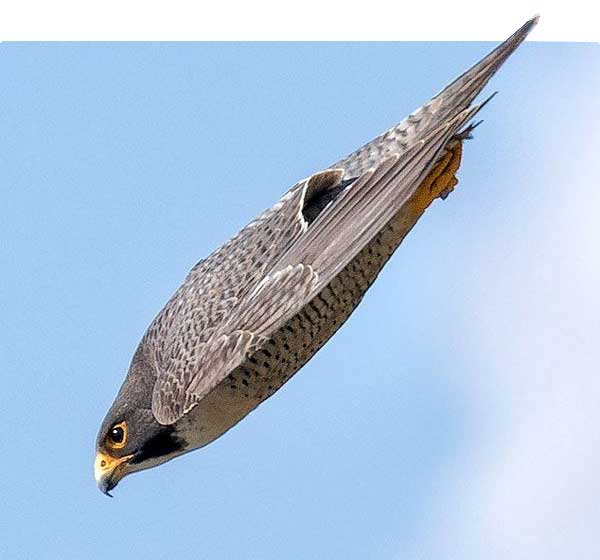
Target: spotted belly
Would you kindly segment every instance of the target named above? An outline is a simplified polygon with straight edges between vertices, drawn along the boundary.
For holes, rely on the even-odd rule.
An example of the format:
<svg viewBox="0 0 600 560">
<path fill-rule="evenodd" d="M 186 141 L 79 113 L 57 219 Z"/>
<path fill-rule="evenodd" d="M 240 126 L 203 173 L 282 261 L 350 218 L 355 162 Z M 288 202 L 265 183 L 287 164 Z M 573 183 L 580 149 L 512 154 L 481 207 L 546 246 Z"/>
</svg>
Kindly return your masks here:
<svg viewBox="0 0 600 560">
<path fill-rule="evenodd" d="M 460 165 L 462 153 L 462 140 L 452 140 L 440 161 L 401 210 L 343 270 L 340 274 L 298 313 L 293 317 L 258 351 L 252 355 L 209 393 L 191 412 L 189 440 L 193 448 L 205 445 L 220 436 L 275 392 L 312 358 L 315 354 L 348 319 L 393 253 L 427 208 L 437 198 L 446 196 L 458 182 L 455 175 Z"/>
</svg>

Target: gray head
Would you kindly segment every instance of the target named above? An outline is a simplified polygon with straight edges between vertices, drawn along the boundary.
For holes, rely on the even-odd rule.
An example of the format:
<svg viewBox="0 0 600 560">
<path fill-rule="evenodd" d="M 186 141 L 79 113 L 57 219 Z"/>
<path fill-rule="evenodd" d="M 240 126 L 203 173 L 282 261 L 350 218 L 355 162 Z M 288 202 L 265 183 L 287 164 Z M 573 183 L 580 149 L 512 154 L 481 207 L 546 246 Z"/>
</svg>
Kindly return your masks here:
<svg viewBox="0 0 600 560">
<path fill-rule="evenodd" d="M 186 451 L 186 441 L 178 434 L 176 425 L 161 425 L 155 419 L 151 409 L 153 384 L 155 379 L 153 369 L 144 358 L 141 344 L 133 359 L 127 376 L 112 406 L 105 417 L 98 434 L 96 444 L 96 455 L 94 467 L 96 481 L 100 490 L 107 495 L 115 487 L 122 478 L 128 474 L 159 465 Z"/>
</svg>

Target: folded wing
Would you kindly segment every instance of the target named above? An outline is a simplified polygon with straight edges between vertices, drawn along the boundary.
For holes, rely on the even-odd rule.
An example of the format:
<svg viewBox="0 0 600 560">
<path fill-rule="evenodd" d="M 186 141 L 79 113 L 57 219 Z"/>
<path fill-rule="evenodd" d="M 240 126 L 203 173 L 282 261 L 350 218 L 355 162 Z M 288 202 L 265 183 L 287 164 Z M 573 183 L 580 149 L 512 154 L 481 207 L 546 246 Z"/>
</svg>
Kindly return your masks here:
<svg viewBox="0 0 600 560">
<path fill-rule="evenodd" d="M 153 396 L 153 413 L 160 423 L 171 424 L 190 410 L 251 353 L 255 351 L 318 293 L 381 229 L 412 195 L 437 161 L 446 144 L 481 107 L 476 106 L 461 113 L 414 145 L 402 155 L 395 154 L 383 160 L 379 165 L 365 173 L 316 219 L 314 223 L 285 251 L 272 268 L 235 308 L 203 348 L 193 375 L 181 376 L 179 371 L 162 371 L 155 385 Z M 334 173 L 333 177 L 341 181 L 341 174 Z"/>
</svg>

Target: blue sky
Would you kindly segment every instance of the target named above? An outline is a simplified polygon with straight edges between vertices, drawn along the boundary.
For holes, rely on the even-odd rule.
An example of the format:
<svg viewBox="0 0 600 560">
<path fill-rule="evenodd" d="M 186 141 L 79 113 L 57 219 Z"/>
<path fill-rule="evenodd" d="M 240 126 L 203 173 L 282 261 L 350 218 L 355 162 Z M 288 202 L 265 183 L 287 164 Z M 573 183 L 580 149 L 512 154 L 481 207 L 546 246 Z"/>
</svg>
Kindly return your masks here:
<svg viewBox="0 0 600 560">
<path fill-rule="evenodd" d="M 483 43 L 317 44 L 5 44 L 0 45 L 1 97 L 0 176 L 3 204 L 0 253 L 4 279 L 0 307 L 4 327 L 0 345 L 4 389 L 0 394 L 3 464 L 0 480 L 0 555 L 4 558 L 176 557 L 405 559 L 430 558 L 597 558 L 600 511 L 599 363 L 600 252 L 599 127 L 600 59 L 597 45 L 525 44 L 487 87 L 501 92 L 481 115 L 486 121 L 466 148 L 458 189 L 444 202 L 438 201 L 419 222 L 344 329 L 283 389 L 216 443 L 163 466 L 125 479 L 109 500 L 96 490 L 92 470 L 95 433 L 121 382 L 140 336 L 191 266 L 274 201 L 298 179 L 332 163 L 404 117 L 492 47 Z"/>
</svg>

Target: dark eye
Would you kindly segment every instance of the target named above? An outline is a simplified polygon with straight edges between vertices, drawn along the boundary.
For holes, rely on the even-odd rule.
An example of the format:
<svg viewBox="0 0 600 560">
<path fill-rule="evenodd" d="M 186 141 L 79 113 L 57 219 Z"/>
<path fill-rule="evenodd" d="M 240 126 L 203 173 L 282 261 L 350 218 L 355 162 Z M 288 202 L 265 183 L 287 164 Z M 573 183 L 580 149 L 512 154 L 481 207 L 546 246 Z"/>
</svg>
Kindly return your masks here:
<svg viewBox="0 0 600 560">
<path fill-rule="evenodd" d="M 111 439 L 113 442 L 118 444 L 123 442 L 124 438 L 124 430 L 120 427 L 115 427 L 111 430 L 110 435 Z"/>
<path fill-rule="evenodd" d="M 108 446 L 114 448 L 121 448 L 125 446 L 127 438 L 127 426 L 126 422 L 122 422 L 115 425 L 109 430 L 106 440 Z"/>
</svg>

